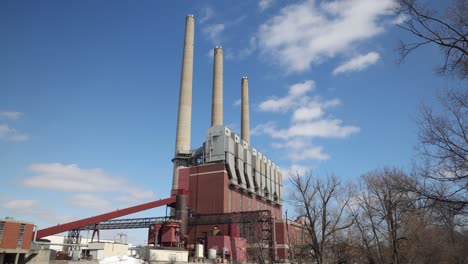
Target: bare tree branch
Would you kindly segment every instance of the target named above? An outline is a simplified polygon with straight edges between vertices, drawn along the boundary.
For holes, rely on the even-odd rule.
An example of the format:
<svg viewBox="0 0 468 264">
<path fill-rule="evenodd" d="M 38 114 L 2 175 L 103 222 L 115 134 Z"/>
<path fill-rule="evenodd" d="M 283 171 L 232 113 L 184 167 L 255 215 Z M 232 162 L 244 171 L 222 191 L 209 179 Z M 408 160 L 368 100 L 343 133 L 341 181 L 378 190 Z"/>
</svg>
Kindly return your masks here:
<svg viewBox="0 0 468 264">
<path fill-rule="evenodd" d="M 400 16 L 404 17 L 403 23 L 397 26 L 410 33 L 419 40 L 411 43 L 400 42 L 400 63 L 412 52 L 422 46 L 429 44 L 435 44 L 440 48 L 444 55 L 444 60 L 438 71 L 442 74 L 455 75 L 465 80 L 468 76 L 468 25 L 468 0 L 451 0 L 453 8 L 448 8 L 443 15 L 427 9 L 427 7 L 422 5 L 419 0 L 399 0 L 400 5 L 396 13 Z"/>
</svg>

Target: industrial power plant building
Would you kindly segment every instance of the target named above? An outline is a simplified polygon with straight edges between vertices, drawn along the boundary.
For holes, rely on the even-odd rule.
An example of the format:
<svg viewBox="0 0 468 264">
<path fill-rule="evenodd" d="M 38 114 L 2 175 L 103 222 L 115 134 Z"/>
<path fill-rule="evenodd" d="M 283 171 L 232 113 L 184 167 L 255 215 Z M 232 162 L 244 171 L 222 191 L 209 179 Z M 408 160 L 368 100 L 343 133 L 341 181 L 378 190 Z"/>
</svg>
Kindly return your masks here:
<svg viewBox="0 0 468 264">
<path fill-rule="evenodd" d="M 39 230 L 34 235 L 38 239 L 68 231 L 67 244 L 70 244 L 71 255 L 83 254 L 80 248 L 81 231 L 90 230 L 99 237 L 99 230 L 142 228 L 148 228 L 148 244 L 142 257 L 152 262 L 177 260 L 178 261 L 201 260 L 205 258 L 228 260 L 240 263 L 246 262 L 257 263 L 289 262 L 294 254 L 303 252 L 307 234 L 302 223 L 292 223 L 282 217 L 283 193 L 283 178 L 278 165 L 251 144 L 249 124 L 249 89 L 247 77 L 240 77 L 241 111 L 241 135 L 236 134 L 223 124 L 223 51 L 221 47 L 214 48 L 211 126 L 207 129 L 205 142 L 201 142 L 193 149 L 191 145 L 192 90 L 195 18 L 189 14 L 186 18 L 184 39 L 174 159 L 171 197 Z M 0 222 L 4 224 L 4 229 L 0 228 L 0 248 L 7 246 L 6 250 L 14 250 L 29 249 L 29 244 L 33 238 L 33 225 L 20 223 Z M 153 208 L 160 206 L 170 206 L 171 212 L 169 216 L 126 219 L 120 217 Z M 83 257 L 92 256 L 98 258 L 106 252 L 105 244 L 91 243 Z M 11 236 L 7 243 L 3 242 L 7 236 Z M 19 232 L 8 231 L 14 229 Z"/>
<path fill-rule="evenodd" d="M 171 195 L 179 197 L 179 210 L 183 210 L 177 215 L 181 222 L 181 235 L 185 237 L 185 243 L 192 248 L 198 243 L 202 243 L 210 249 L 215 248 L 224 258 L 227 254 L 229 259 L 239 261 L 281 260 L 286 261 L 291 243 L 288 239 L 286 223 L 282 218 L 283 189 L 282 178 L 279 166 L 265 155 L 251 145 L 250 139 L 249 120 L 248 77 L 241 77 L 241 135 L 237 135 L 223 124 L 223 52 L 221 47 L 215 47 L 214 52 L 211 125 L 206 134 L 206 140 L 200 148 L 192 149 L 190 144 L 193 58 L 194 36 L 194 18 L 190 14 L 186 19 L 186 23 L 179 103 L 173 179 Z M 220 236 L 225 238 L 215 240 L 214 236 Z M 301 234 L 305 230 L 300 229 Z"/>
</svg>

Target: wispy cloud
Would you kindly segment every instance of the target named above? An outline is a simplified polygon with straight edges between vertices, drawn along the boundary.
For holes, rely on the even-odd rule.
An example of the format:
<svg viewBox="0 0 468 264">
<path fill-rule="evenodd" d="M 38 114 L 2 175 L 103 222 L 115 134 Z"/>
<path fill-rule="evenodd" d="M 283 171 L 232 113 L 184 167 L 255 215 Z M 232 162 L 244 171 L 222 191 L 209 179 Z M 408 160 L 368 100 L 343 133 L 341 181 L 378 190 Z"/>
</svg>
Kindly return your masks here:
<svg viewBox="0 0 468 264">
<path fill-rule="evenodd" d="M 246 20 L 247 16 L 246 14 L 230 18 L 223 17 L 223 22 L 220 23 L 218 14 L 220 14 L 210 7 L 204 7 L 200 12 L 201 17 L 199 21 L 201 25 L 201 30 L 204 36 L 212 45 L 223 46 L 223 43 L 227 38 L 224 37 L 227 30 L 238 26 Z M 227 60 L 235 60 L 242 59 L 251 55 L 255 50 L 257 45 L 255 35 L 249 39 L 248 45 L 246 47 L 242 48 L 229 47 L 224 49 L 224 58 Z M 211 49 L 207 54 L 209 57 L 213 57 Z"/>
<path fill-rule="evenodd" d="M 49 163 L 37 163 L 29 165 L 29 169 L 34 175 L 23 180 L 24 185 L 33 188 L 72 192 L 102 193 L 105 192 L 117 192 L 129 195 L 138 200 L 142 201 L 153 198 L 155 196 L 153 192 L 133 185 L 125 178 L 110 175 L 100 168 L 88 169 L 84 169 L 75 164 Z"/>
<path fill-rule="evenodd" d="M 225 29 L 225 24 L 223 23 L 213 23 L 213 19 L 215 14 L 215 11 L 210 7 L 205 7 L 201 9 L 199 22 L 202 26 L 202 31 L 206 38 L 210 41 L 211 41 L 213 45 L 221 45 L 221 36 L 223 32 Z M 212 51 L 209 52 L 212 53 Z"/>
<path fill-rule="evenodd" d="M 112 206 L 111 202 L 109 201 L 104 197 L 99 195 L 86 193 L 79 193 L 81 194 L 76 194 L 71 196 L 69 200 L 71 204 L 77 207 L 83 208 L 86 209 L 91 209 L 100 212 L 110 211 L 114 209 Z"/>
<path fill-rule="evenodd" d="M 15 141 L 17 142 L 22 141 L 26 141 L 30 139 L 30 137 L 26 134 L 20 132 L 6 124 L 0 124 L 0 140 L 9 141 Z"/>
<path fill-rule="evenodd" d="M 391 22 L 391 24 L 398 25 L 400 25 L 404 23 L 410 19 L 407 14 L 399 14 L 398 16 L 394 18 Z"/>
<path fill-rule="evenodd" d="M 217 24 L 206 25 L 202 30 L 202 31 L 213 43 L 214 44 L 220 45 L 221 43 L 221 35 L 223 32 L 225 28 L 225 25 L 221 23 Z"/>
<path fill-rule="evenodd" d="M 281 172 L 283 177 L 283 179 L 287 178 L 291 175 L 289 174 L 294 174 L 298 173 L 300 175 L 304 175 L 309 172 L 312 168 L 311 167 L 297 164 L 294 164 L 286 168 L 281 168 Z"/>
<path fill-rule="evenodd" d="M 249 39 L 249 42 L 247 46 L 243 48 L 237 49 L 228 49 L 226 52 L 226 60 L 240 60 L 245 58 L 248 57 L 254 53 L 257 48 L 257 40 L 255 36 Z"/>
<path fill-rule="evenodd" d="M 316 97 L 309 101 L 306 105 L 300 107 L 294 110 L 292 117 L 292 121 L 304 121 L 315 120 L 323 117 L 326 109 L 334 107 L 339 106 L 341 103 L 339 99 L 326 100 Z"/>
<path fill-rule="evenodd" d="M 16 141 L 16 142 L 29 140 L 30 138 L 27 134 L 20 132 L 16 129 L 5 123 L 0 123 L 0 142 L 1 140 L 8 141 Z M 23 113 L 14 111 L 0 111 L 0 122 L 2 119 L 7 120 L 15 120 L 20 119 L 23 115 Z"/>
<path fill-rule="evenodd" d="M 294 138 L 281 143 L 275 143 L 271 146 L 278 149 L 285 149 L 287 154 L 288 159 L 294 162 L 309 160 L 327 160 L 331 157 L 327 154 L 323 153 L 323 147 L 319 146 L 314 146 L 309 140 L 302 138 Z"/>
<path fill-rule="evenodd" d="M 3 118 L 12 120 L 16 120 L 22 117 L 24 113 L 12 111 L 0 111 L 0 118 Z"/>
<path fill-rule="evenodd" d="M 40 201 L 32 199 L 13 199 L 1 204 L 0 203 L 0 208 L 6 209 L 6 210 L 15 215 L 22 215 L 26 217 L 36 217 L 40 219 L 48 221 L 49 223 L 66 222 L 71 221 L 74 217 L 67 215 L 58 215 L 53 212 L 49 209 L 40 207 Z"/>
<path fill-rule="evenodd" d="M 380 55 L 376 52 L 369 52 L 368 54 L 362 55 L 357 56 L 345 62 L 334 69 L 333 74 L 336 75 L 341 73 L 352 72 L 361 71 L 370 66 L 374 64 L 380 59 Z"/>
<path fill-rule="evenodd" d="M 321 1 L 308 0 L 303 2 L 292 4 L 283 8 L 280 13 L 261 25 L 259 31 L 259 44 L 263 51 L 279 64 L 285 67 L 288 72 L 301 72 L 309 69 L 312 64 L 318 64 L 327 59 L 346 54 L 352 48 L 374 37 L 384 31 L 385 22 L 383 18 L 391 14 L 391 10 L 397 5 L 396 0 L 347 0 Z"/>
<path fill-rule="evenodd" d="M 213 18 L 214 14 L 214 10 L 210 7 L 205 7 L 201 9 L 200 14 L 200 19 L 197 21 L 201 24 L 202 24 L 208 21 Z"/>
<path fill-rule="evenodd" d="M 262 133 L 270 135 L 272 138 L 283 139 L 288 139 L 296 137 L 317 138 L 346 138 L 351 135 L 360 131 L 360 128 L 355 126 L 349 126 L 343 125 L 343 121 L 339 119 L 319 119 L 321 120 L 316 120 L 297 123 L 293 123 L 292 125 L 287 128 L 279 129 L 272 123 L 268 123 L 268 125 L 260 124 L 252 130 L 257 133 Z"/>
<path fill-rule="evenodd" d="M 10 209 L 28 209 L 32 207 L 37 205 L 40 202 L 37 200 L 11 200 L 2 205 L 3 208 Z"/>
<path fill-rule="evenodd" d="M 274 0 L 261 0 L 258 2 L 260 11 L 262 11 L 262 12 L 270 7 L 274 4 Z"/>
<path fill-rule="evenodd" d="M 241 99 L 238 99 L 233 102 L 233 106 L 237 107 L 241 105 Z"/>
<path fill-rule="evenodd" d="M 201 25 L 201 30 L 204 36 L 212 45 L 223 46 L 223 42 L 228 38 L 224 37 L 227 30 L 232 28 L 237 27 L 243 23 L 246 19 L 248 15 L 240 15 L 235 17 L 229 18 L 224 17 L 222 22 L 219 21 L 219 12 L 216 12 L 213 8 L 209 7 L 204 7 L 200 12 L 201 17 L 199 21 Z M 251 55 L 255 51 L 257 43 L 255 35 L 249 39 L 248 45 L 244 48 L 240 48 L 230 47 L 224 49 L 224 58 L 227 60 L 235 60 L 242 59 Z M 207 54 L 208 57 L 213 57 L 211 49 Z"/>
</svg>

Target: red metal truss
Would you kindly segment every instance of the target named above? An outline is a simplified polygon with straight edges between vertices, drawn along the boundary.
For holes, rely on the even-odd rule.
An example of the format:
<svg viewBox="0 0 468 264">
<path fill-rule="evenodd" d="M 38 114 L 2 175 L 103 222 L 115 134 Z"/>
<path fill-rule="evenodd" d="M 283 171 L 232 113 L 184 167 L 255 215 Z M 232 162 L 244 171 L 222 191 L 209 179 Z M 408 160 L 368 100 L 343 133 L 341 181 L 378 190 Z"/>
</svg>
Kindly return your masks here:
<svg viewBox="0 0 468 264">
<path fill-rule="evenodd" d="M 37 231 L 37 239 L 56 234 L 76 229 L 95 224 L 112 219 L 146 210 L 165 205 L 171 204 L 176 202 L 176 198 L 174 197 L 164 199 L 147 203 L 134 206 L 95 216 L 71 222 L 43 229 Z"/>
</svg>

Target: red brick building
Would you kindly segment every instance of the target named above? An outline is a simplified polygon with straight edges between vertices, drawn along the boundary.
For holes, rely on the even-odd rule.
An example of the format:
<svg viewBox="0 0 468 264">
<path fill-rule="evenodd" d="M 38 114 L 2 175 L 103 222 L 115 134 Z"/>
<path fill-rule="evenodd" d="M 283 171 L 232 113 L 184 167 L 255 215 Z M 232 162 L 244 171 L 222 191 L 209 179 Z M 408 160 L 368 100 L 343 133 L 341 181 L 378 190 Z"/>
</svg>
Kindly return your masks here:
<svg viewBox="0 0 468 264">
<path fill-rule="evenodd" d="M 0 264 L 10 264 L 21 262 L 27 257 L 26 255 L 30 252 L 30 248 L 33 237 L 34 224 L 26 222 L 11 220 L 13 219 L 0 219 Z"/>
</svg>

